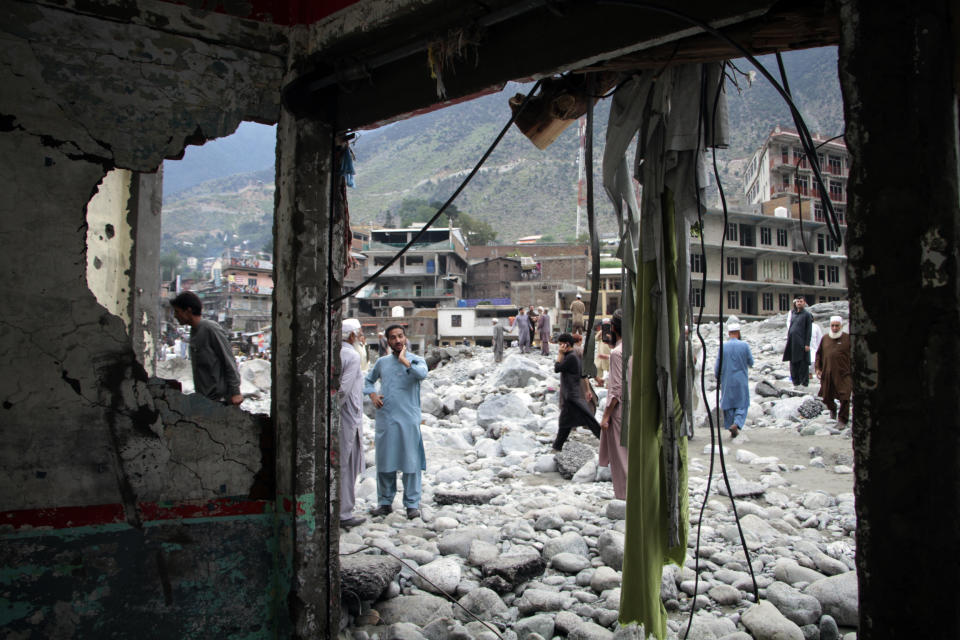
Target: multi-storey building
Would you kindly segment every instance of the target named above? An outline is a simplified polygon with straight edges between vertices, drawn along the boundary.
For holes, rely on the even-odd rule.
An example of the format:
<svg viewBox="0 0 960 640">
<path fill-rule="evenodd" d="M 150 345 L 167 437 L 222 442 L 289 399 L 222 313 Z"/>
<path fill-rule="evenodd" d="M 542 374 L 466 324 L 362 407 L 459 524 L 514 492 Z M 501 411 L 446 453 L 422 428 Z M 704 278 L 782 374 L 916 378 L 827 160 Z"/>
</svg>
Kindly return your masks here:
<svg viewBox="0 0 960 640">
<path fill-rule="evenodd" d="M 466 244 L 459 228 L 431 228 L 424 233 L 413 247 L 373 282 L 356 294 L 361 313 L 368 315 L 389 315 L 389 310 L 400 301 L 409 301 L 417 308 L 436 308 L 440 302 L 451 302 L 463 297 L 467 269 Z M 420 231 L 420 226 L 404 228 L 377 229 L 370 232 L 370 239 L 363 249 L 366 256 L 365 277 L 374 273 L 384 265 Z"/>
<path fill-rule="evenodd" d="M 763 207 L 756 207 L 752 212 L 729 211 L 725 225 L 722 210 L 710 209 L 703 217 L 703 251 L 699 237 L 691 238 L 691 298 L 694 315 L 704 306 L 703 317 L 709 319 L 717 319 L 721 299 L 723 316 L 736 315 L 743 319 L 755 319 L 788 311 L 793 299 L 803 296 L 809 304 L 844 299 L 847 292 L 846 257 L 829 234 L 826 223 L 807 219 L 802 222 L 796 212 L 792 217 L 783 206 L 770 211 Z M 721 273 L 724 279 L 722 292 L 720 288 Z M 706 289 L 702 284 L 706 275 Z"/>
<path fill-rule="evenodd" d="M 814 220 L 822 222 L 826 219 L 819 202 L 820 192 L 811 164 L 804 154 L 798 135 L 795 131 L 778 126 L 774 129 L 746 167 L 743 184 L 747 200 L 750 204 L 767 203 L 769 207 L 796 205 L 797 201 L 812 199 Z M 849 156 L 843 138 L 829 139 L 814 134 L 814 143 L 817 148 L 817 158 L 825 188 L 841 223 L 845 221 L 847 182 L 849 171 Z"/>
<path fill-rule="evenodd" d="M 227 250 L 221 257 L 219 273 L 215 270 L 212 286 L 208 289 L 201 291 L 204 305 L 204 315 L 211 315 L 227 329 L 235 331 L 258 331 L 272 323 L 273 266 L 271 256 L 263 253 L 257 254 Z"/>
<path fill-rule="evenodd" d="M 722 298 L 722 316 L 736 315 L 748 319 L 783 313 L 790 309 L 792 299 L 803 296 L 809 304 L 847 298 L 845 248 L 836 243 L 830 233 L 818 186 L 809 160 L 805 157 L 796 132 L 777 126 L 752 158 L 746 170 L 743 185 L 749 204 L 747 210 L 730 210 L 725 225 L 722 212 L 713 208 L 704 215 L 703 239 L 705 252 L 701 249 L 699 237 L 691 239 L 691 298 L 695 315 L 704 304 L 704 318 L 716 319 Z M 843 139 L 830 140 L 814 134 L 818 160 L 827 195 L 833 206 L 842 235 L 846 230 L 846 197 L 849 157 Z M 724 282 L 723 291 L 719 285 L 722 271 Z M 706 289 L 702 284 L 706 271 Z"/>
</svg>

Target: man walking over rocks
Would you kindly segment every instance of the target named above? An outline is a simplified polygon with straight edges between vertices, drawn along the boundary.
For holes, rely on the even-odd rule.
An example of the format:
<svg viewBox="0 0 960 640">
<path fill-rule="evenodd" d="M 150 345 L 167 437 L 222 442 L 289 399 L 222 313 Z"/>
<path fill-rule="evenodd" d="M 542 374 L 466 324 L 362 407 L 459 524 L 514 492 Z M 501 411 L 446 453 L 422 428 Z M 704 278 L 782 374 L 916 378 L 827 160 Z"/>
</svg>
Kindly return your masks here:
<svg viewBox="0 0 960 640">
<path fill-rule="evenodd" d="M 806 309 L 806 300 L 800 296 L 795 302 L 797 310 L 792 316 L 788 330 L 788 337 L 783 356 L 783 361 L 789 361 L 791 379 L 794 385 L 801 386 L 807 386 L 809 382 L 810 347 L 813 321 L 812 315 Z"/>
<path fill-rule="evenodd" d="M 493 330 L 493 349 L 495 362 L 499 363 L 502 361 L 504 345 L 504 327 L 499 322 L 497 318 L 492 318 Z"/>
<path fill-rule="evenodd" d="M 540 314 L 537 320 L 537 329 L 539 334 L 540 342 L 541 354 L 547 356 L 551 355 L 550 354 L 551 320 L 548 311 L 541 307 L 539 308 Z"/>
<path fill-rule="evenodd" d="M 842 317 L 833 315 L 830 319 L 830 331 L 822 340 L 816 354 L 815 367 L 816 374 L 821 381 L 820 396 L 830 412 L 831 418 L 837 419 L 840 424 L 845 426 L 849 422 L 850 400 L 852 387 L 851 366 L 851 342 L 849 333 L 842 331 Z M 840 403 L 839 414 L 835 403 L 838 399 Z"/>
<path fill-rule="evenodd" d="M 727 329 L 729 338 L 715 361 L 714 374 L 720 380 L 721 396 L 720 407 L 723 413 L 723 427 L 728 429 L 732 438 L 736 438 L 744 426 L 750 403 L 748 369 L 753 366 L 754 362 L 749 346 L 741 340 L 740 323 L 728 321 Z"/>
<path fill-rule="evenodd" d="M 611 318 L 610 340 L 616 344 L 610 352 L 609 362 L 610 366 L 607 382 L 607 404 L 600 424 L 601 428 L 598 465 L 610 467 L 615 499 L 626 500 L 628 461 L 627 449 L 621 445 L 623 382 L 621 329 L 622 331 L 622 312 L 618 309 Z"/>
<path fill-rule="evenodd" d="M 601 434 L 601 428 L 584 397 L 581 376 L 581 360 L 574 350 L 574 337 L 568 333 L 563 333 L 558 338 L 558 355 L 554 371 L 561 374 L 560 394 L 561 402 L 558 423 L 558 433 L 553 446 L 555 452 L 560 452 L 572 429 L 577 426 L 586 426 L 599 438 Z"/>
<path fill-rule="evenodd" d="M 571 305 L 570 309 L 572 316 L 572 328 L 571 333 L 583 333 L 584 329 L 584 322 L 585 306 L 582 300 L 582 295 L 578 293 L 575 300 Z"/>
<path fill-rule="evenodd" d="M 537 336 L 537 327 L 538 315 L 533 305 L 530 305 L 528 309 L 527 314 L 530 325 L 530 345 L 533 346 Z"/>
<path fill-rule="evenodd" d="M 378 507 L 370 511 L 374 517 L 392 514 L 392 505 L 396 492 L 396 472 L 402 472 L 403 502 L 409 520 L 420 516 L 421 481 L 422 471 L 426 469 L 425 455 L 420 428 L 421 419 L 420 382 L 428 376 L 428 368 L 424 359 L 407 351 L 407 344 L 403 326 L 391 325 L 384 331 L 391 354 L 377 360 L 365 379 L 364 391 L 371 399 L 377 410 L 375 422 L 375 450 L 376 458 Z M 379 379 L 380 394 L 375 386 Z"/>
<path fill-rule="evenodd" d="M 518 333 L 518 343 L 521 353 L 528 353 L 530 349 L 532 327 L 531 329 L 530 319 L 526 314 L 525 310 L 521 307 L 515 321 L 514 327 Z"/>
<path fill-rule="evenodd" d="M 359 320 L 351 318 L 342 322 L 341 370 L 339 395 L 340 407 L 340 469 L 341 473 L 340 486 L 340 527 L 348 529 L 365 521 L 362 516 L 353 516 L 356 478 L 364 471 L 364 462 L 362 436 L 363 386 L 361 371 L 362 360 L 356 348 L 360 341 L 361 327 Z"/>
<path fill-rule="evenodd" d="M 181 325 L 190 326 L 189 351 L 195 392 L 215 401 L 228 405 L 239 405 L 244 401 L 240 391 L 240 376 L 228 337 L 224 329 L 214 321 L 202 319 L 202 304 L 200 298 L 193 291 L 184 291 L 170 301 L 174 316 Z"/>
</svg>

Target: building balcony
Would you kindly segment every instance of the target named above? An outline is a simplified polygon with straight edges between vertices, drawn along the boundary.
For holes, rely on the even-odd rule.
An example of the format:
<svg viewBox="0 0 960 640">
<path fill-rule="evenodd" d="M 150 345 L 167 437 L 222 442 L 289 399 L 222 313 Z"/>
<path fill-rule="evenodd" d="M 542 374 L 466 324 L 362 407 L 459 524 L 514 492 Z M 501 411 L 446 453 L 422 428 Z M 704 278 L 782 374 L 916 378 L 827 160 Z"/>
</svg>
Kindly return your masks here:
<svg viewBox="0 0 960 640">
<path fill-rule="evenodd" d="M 244 258 L 232 257 L 224 259 L 221 269 L 224 274 L 230 271 L 246 271 L 251 270 L 269 272 L 273 272 L 273 265 L 271 261 L 263 260 L 252 258 Z"/>
<path fill-rule="evenodd" d="M 455 291 L 450 289 L 419 287 L 391 287 L 389 289 L 377 288 L 373 290 L 365 297 L 370 300 L 407 299 L 456 299 Z"/>
</svg>

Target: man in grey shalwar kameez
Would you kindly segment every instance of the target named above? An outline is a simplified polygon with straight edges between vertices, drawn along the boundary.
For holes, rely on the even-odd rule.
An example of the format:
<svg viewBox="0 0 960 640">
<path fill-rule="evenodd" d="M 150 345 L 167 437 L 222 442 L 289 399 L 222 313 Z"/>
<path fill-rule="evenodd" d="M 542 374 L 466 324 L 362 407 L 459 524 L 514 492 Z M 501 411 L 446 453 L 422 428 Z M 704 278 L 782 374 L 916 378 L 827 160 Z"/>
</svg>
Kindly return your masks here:
<svg viewBox="0 0 960 640">
<path fill-rule="evenodd" d="M 340 469 L 341 473 L 340 496 L 340 527 L 350 528 L 364 522 L 365 518 L 353 515 L 356 478 L 364 471 L 364 461 L 362 437 L 362 392 L 361 357 L 355 348 L 361 328 L 360 321 L 351 318 L 343 321 L 342 326 L 341 369 L 339 399 L 340 403 Z"/>
<path fill-rule="evenodd" d="M 540 340 L 541 354 L 549 356 L 550 352 L 551 320 L 548 311 L 540 306 L 540 314 L 537 320 L 537 328 Z"/>
<path fill-rule="evenodd" d="M 497 363 L 502 362 L 504 343 L 504 327 L 501 326 L 497 318 L 492 318 L 493 327 L 492 340 L 493 346 L 494 358 Z"/>
<path fill-rule="evenodd" d="M 529 317 L 521 306 L 515 321 L 514 327 L 518 330 L 518 343 L 521 353 L 528 353 L 530 350 L 532 328 Z"/>
<path fill-rule="evenodd" d="M 376 517 L 392 513 L 392 505 L 396 492 L 396 474 L 399 470 L 403 476 L 403 501 L 408 519 L 420 517 L 421 473 L 426 467 L 425 455 L 420 428 L 421 417 L 420 382 L 428 376 L 428 366 L 422 357 L 407 352 L 404 328 L 399 325 L 391 325 L 385 332 L 390 353 L 378 359 L 365 378 L 364 393 L 369 395 L 377 410 L 375 425 L 375 448 L 376 458 L 378 507 L 370 512 Z M 380 394 L 375 386 L 379 379 Z"/>
</svg>

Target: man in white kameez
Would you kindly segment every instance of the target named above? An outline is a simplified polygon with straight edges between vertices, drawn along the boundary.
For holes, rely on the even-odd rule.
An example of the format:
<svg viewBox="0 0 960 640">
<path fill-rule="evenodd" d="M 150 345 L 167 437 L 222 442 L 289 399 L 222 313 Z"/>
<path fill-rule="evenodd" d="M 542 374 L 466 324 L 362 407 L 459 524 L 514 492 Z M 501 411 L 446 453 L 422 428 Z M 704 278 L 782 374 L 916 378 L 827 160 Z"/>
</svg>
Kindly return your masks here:
<svg viewBox="0 0 960 640">
<path fill-rule="evenodd" d="M 504 327 L 499 322 L 497 318 L 492 318 L 492 343 L 495 362 L 499 363 L 502 361 L 504 345 Z"/>
<path fill-rule="evenodd" d="M 361 326 L 358 320 L 350 318 L 342 322 L 341 372 L 339 397 L 340 407 L 340 499 L 340 527 L 348 529 L 365 521 L 365 517 L 353 515 L 356 479 L 364 471 L 364 462 L 362 438 L 362 393 L 361 358 L 355 347 L 359 340 Z"/>
</svg>

